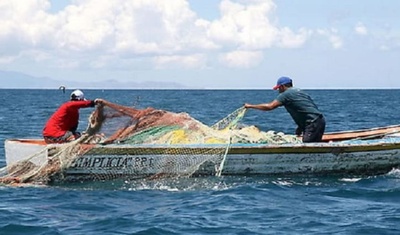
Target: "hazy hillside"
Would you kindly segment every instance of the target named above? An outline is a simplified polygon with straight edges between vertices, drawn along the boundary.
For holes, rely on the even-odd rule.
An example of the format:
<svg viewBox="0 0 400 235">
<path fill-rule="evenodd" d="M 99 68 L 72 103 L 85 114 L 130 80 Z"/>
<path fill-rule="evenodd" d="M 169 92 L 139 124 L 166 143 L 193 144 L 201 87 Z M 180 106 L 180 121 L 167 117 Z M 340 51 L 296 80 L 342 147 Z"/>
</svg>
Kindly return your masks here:
<svg viewBox="0 0 400 235">
<path fill-rule="evenodd" d="M 128 82 L 124 83 L 113 80 L 110 80 L 93 83 L 89 82 L 81 82 L 61 81 L 49 78 L 40 77 L 36 77 L 16 72 L 0 71 L 0 88 L 29 89 L 36 89 L 40 88 L 47 89 L 51 89 L 58 88 L 60 85 L 64 85 L 68 88 L 72 89 L 76 88 L 89 89 L 182 89 L 187 87 L 180 84 L 171 82 L 160 82 L 156 81 L 139 83 L 135 82 Z"/>
<path fill-rule="evenodd" d="M 58 81 L 48 78 L 39 78 L 24 74 L 16 72 L 0 71 L 0 88 L 52 88 L 60 86 L 62 82 Z"/>
</svg>

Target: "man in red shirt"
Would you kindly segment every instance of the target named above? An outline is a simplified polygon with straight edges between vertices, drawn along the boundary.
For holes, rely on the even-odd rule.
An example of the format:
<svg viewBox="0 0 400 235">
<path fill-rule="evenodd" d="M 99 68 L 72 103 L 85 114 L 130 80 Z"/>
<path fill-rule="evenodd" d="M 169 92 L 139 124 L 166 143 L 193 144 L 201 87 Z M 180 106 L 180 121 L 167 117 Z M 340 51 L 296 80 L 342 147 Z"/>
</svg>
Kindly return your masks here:
<svg viewBox="0 0 400 235">
<path fill-rule="evenodd" d="M 80 133 L 76 131 L 78 126 L 79 120 L 79 109 L 82 108 L 94 107 L 95 105 L 104 101 L 101 99 L 96 99 L 93 101 L 85 99 L 82 90 L 76 90 L 71 93 L 70 101 L 67 102 L 61 105 L 57 111 L 53 114 L 47 122 L 43 130 L 43 136 L 46 143 L 60 143 L 69 142 L 74 140 L 80 137 Z"/>
</svg>

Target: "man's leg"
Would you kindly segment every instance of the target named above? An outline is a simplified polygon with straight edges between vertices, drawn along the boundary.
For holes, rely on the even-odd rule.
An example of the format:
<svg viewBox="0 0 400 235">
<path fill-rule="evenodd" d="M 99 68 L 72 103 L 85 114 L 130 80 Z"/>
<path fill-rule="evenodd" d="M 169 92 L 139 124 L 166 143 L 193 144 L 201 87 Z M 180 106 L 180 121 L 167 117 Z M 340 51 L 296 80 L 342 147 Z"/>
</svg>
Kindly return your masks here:
<svg viewBox="0 0 400 235">
<path fill-rule="evenodd" d="M 326 125 L 324 117 L 320 117 L 322 118 L 319 118 L 305 127 L 305 129 L 303 137 L 303 141 L 304 143 L 315 142 L 320 142 L 325 131 L 325 125 Z"/>
<path fill-rule="evenodd" d="M 73 133 L 69 131 L 67 131 L 63 136 L 57 137 L 44 137 L 44 139 L 47 144 L 60 143 L 70 142 L 76 139 Z"/>
</svg>

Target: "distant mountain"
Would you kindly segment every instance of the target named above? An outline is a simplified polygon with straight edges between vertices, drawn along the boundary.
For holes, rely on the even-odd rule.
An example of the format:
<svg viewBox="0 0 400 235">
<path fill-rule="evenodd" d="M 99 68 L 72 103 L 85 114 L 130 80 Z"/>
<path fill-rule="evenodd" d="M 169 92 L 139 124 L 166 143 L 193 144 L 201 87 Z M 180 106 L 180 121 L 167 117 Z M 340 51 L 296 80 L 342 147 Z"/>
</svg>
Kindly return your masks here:
<svg viewBox="0 0 400 235">
<path fill-rule="evenodd" d="M 35 77 L 21 73 L 9 71 L 0 71 L 0 88 L 50 88 L 59 87 L 62 82 L 47 78 L 42 77 L 42 78 Z"/>
<path fill-rule="evenodd" d="M 158 82 L 154 81 L 148 82 L 119 82 L 115 80 L 111 80 L 101 81 L 95 83 L 91 82 L 82 82 L 62 81 L 49 78 L 45 77 L 36 77 L 29 75 L 17 72 L 9 71 L 0 71 L 0 88 L 23 89 L 52 89 L 57 88 L 61 85 L 65 86 L 72 89 L 76 88 L 87 89 L 181 89 L 188 88 L 178 83 L 170 82 Z"/>
</svg>

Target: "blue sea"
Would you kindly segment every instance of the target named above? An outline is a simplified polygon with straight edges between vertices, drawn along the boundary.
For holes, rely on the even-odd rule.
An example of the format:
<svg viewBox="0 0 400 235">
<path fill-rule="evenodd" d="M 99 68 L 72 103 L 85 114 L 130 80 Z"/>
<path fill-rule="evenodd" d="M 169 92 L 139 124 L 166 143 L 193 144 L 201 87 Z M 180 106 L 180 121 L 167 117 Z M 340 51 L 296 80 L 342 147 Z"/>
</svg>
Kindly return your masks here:
<svg viewBox="0 0 400 235">
<path fill-rule="evenodd" d="M 65 184 L 51 186 L 19 187 L 0 186 L 0 234 L 97 234 L 285 234 L 400 234 L 400 169 L 394 169 L 386 174 L 374 176 L 279 176 L 235 177 L 229 176 L 180 179 L 96 182 Z M 207 125 L 212 125 L 246 103 L 261 103 L 271 101 L 278 94 L 271 90 L 84 90 L 87 98 L 102 98 L 116 103 L 143 108 L 150 107 L 176 112 L 185 112 Z M 367 128 L 399 124 L 400 110 L 400 90 L 307 90 L 326 117 L 328 132 Z M 69 99 L 70 89 L 65 94 L 59 90 L 18 90 L 0 89 L 0 167 L 5 166 L 4 140 L 11 138 L 39 138 L 45 122 L 61 103 Z M 293 134 L 295 130 L 295 124 L 283 107 L 269 112 L 249 110 L 242 122 L 246 125 L 255 125 L 264 131 L 273 130 Z M 80 130 L 84 130 L 87 124 L 87 117 L 93 109 L 81 109 Z"/>
</svg>

